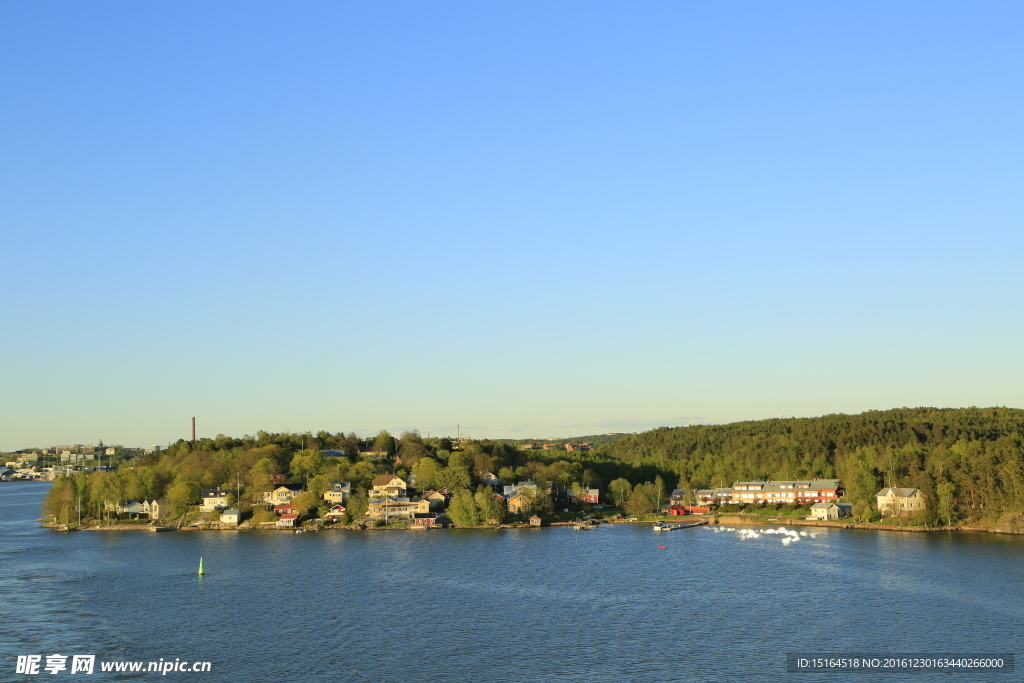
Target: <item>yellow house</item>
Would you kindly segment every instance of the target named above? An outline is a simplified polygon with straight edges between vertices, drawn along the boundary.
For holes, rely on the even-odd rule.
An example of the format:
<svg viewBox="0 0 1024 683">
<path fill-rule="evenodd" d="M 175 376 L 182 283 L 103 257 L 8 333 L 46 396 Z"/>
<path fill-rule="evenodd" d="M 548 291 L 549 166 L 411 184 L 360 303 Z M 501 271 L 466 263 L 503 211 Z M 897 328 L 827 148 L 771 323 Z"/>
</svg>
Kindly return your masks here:
<svg viewBox="0 0 1024 683">
<path fill-rule="evenodd" d="M 394 475 L 385 474 L 375 477 L 372 481 L 372 489 L 369 496 L 371 498 L 396 498 L 405 497 L 407 492 L 407 483 L 401 478 Z"/>
<path fill-rule="evenodd" d="M 531 501 L 527 496 L 521 493 L 516 493 L 508 499 L 508 509 L 509 513 L 514 514 L 530 511 L 531 507 Z"/>
<path fill-rule="evenodd" d="M 385 519 L 389 520 L 398 519 L 412 519 L 418 513 L 424 514 L 430 511 L 429 501 L 421 498 L 412 500 L 405 498 L 383 498 L 371 500 L 368 505 L 367 516 L 371 519 Z"/>
<path fill-rule="evenodd" d="M 264 493 L 264 502 L 274 505 L 290 503 L 292 499 L 296 495 L 301 491 L 301 486 L 295 485 L 281 485 L 273 490 Z"/>
<path fill-rule="evenodd" d="M 324 492 L 323 497 L 327 502 L 334 504 L 344 504 L 351 494 L 351 482 L 334 482 L 331 488 Z"/>
<path fill-rule="evenodd" d="M 897 488 L 889 487 L 877 492 L 876 497 L 878 510 L 887 516 L 899 516 L 911 514 L 925 510 L 926 506 L 923 494 L 916 488 Z"/>
</svg>

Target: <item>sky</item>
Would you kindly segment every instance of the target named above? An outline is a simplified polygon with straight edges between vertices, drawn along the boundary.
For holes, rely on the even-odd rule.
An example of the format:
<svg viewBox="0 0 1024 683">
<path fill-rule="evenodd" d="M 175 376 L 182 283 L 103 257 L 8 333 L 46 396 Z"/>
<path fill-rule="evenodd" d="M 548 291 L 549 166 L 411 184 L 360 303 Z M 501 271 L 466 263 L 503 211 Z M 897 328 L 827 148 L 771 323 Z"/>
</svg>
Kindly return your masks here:
<svg viewBox="0 0 1024 683">
<path fill-rule="evenodd" d="M 7 2 L 0 5 L 0 450 L 75 443 L 163 444 L 188 436 L 192 415 L 200 437 L 269 431 L 394 432 L 521 438 L 641 431 L 655 427 L 919 406 L 1024 406 L 1024 41 L 1024 5 L 1018 2 L 785 3 L 607 2 Z"/>
</svg>

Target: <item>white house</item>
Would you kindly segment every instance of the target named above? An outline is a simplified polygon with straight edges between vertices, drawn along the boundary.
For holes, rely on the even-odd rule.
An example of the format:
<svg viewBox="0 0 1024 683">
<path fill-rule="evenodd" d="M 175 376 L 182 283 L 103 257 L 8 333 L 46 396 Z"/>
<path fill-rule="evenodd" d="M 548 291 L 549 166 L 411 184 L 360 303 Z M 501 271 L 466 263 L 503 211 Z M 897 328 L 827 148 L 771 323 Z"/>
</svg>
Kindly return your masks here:
<svg viewBox="0 0 1024 683">
<path fill-rule="evenodd" d="M 853 505 L 848 503 L 825 502 L 821 503 L 817 503 L 811 506 L 811 514 L 810 519 L 819 520 L 832 520 L 851 516 Z"/>
<path fill-rule="evenodd" d="M 233 524 L 237 525 L 241 520 L 241 512 L 236 509 L 228 509 L 222 511 L 220 517 L 220 523 Z"/>
<path fill-rule="evenodd" d="M 173 514 L 172 506 L 167 499 L 146 499 L 142 501 L 143 511 L 148 514 L 151 520 L 156 520 L 170 518 Z"/>
<path fill-rule="evenodd" d="M 203 512 L 211 512 L 218 509 L 224 509 L 228 507 L 227 498 L 231 491 L 219 489 L 202 490 L 202 502 L 200 510 Z"/>
</svg>

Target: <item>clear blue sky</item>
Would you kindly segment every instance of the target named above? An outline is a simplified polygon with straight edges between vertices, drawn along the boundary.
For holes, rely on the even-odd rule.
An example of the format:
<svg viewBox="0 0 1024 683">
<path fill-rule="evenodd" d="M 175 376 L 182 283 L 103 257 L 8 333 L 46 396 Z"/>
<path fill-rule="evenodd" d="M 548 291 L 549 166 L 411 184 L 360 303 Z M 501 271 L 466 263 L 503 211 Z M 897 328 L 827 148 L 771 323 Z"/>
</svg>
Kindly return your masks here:
<svg viewBox="0 0 1024 683">
<path fill-rule="evenodd" d="M 915 406 L 1024 405 L 1024 87 L 1024 4 L 1017 2 L 718 3 L 179 2 L 7 2 L 0 5 L 0 253 L 3 265 L 0 385 L 0 450 L 71 442 L 162 443 L 185 436 L 194 414 L 202 436 L 272 431 L 405 429 L 499 437 L 562 436 L 682 424 Z"/>
</svg>

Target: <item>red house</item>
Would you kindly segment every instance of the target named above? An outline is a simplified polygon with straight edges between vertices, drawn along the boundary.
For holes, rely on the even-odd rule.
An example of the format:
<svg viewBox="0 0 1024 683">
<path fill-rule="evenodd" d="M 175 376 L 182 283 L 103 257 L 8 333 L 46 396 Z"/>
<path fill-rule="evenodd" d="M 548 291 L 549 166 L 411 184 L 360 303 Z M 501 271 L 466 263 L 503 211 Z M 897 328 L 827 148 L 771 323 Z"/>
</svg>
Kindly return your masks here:
<svg viewBox="0 0 1024 683">
<path fill-rule="evenodd" d="M 281 515 L 276 524 L 277 528 L 287 528 L 294 527 L 297 521 L 298 515 L 293 513 Z"/>
<path fill-rule="evenodd" d="M 710 512 L 710 508 L 703 506 L 672 505 L 668 514 L 675 516 L 681 516 L 689 514 L 705 514 Z"/>
<path fill-rule="evenodd" d="M 332 521 L 336 522 L 341 520 L 345 515 L 346 508 L 341 505 L 333 505 L 325 515 L 325 521 Z"/>
</svg>

